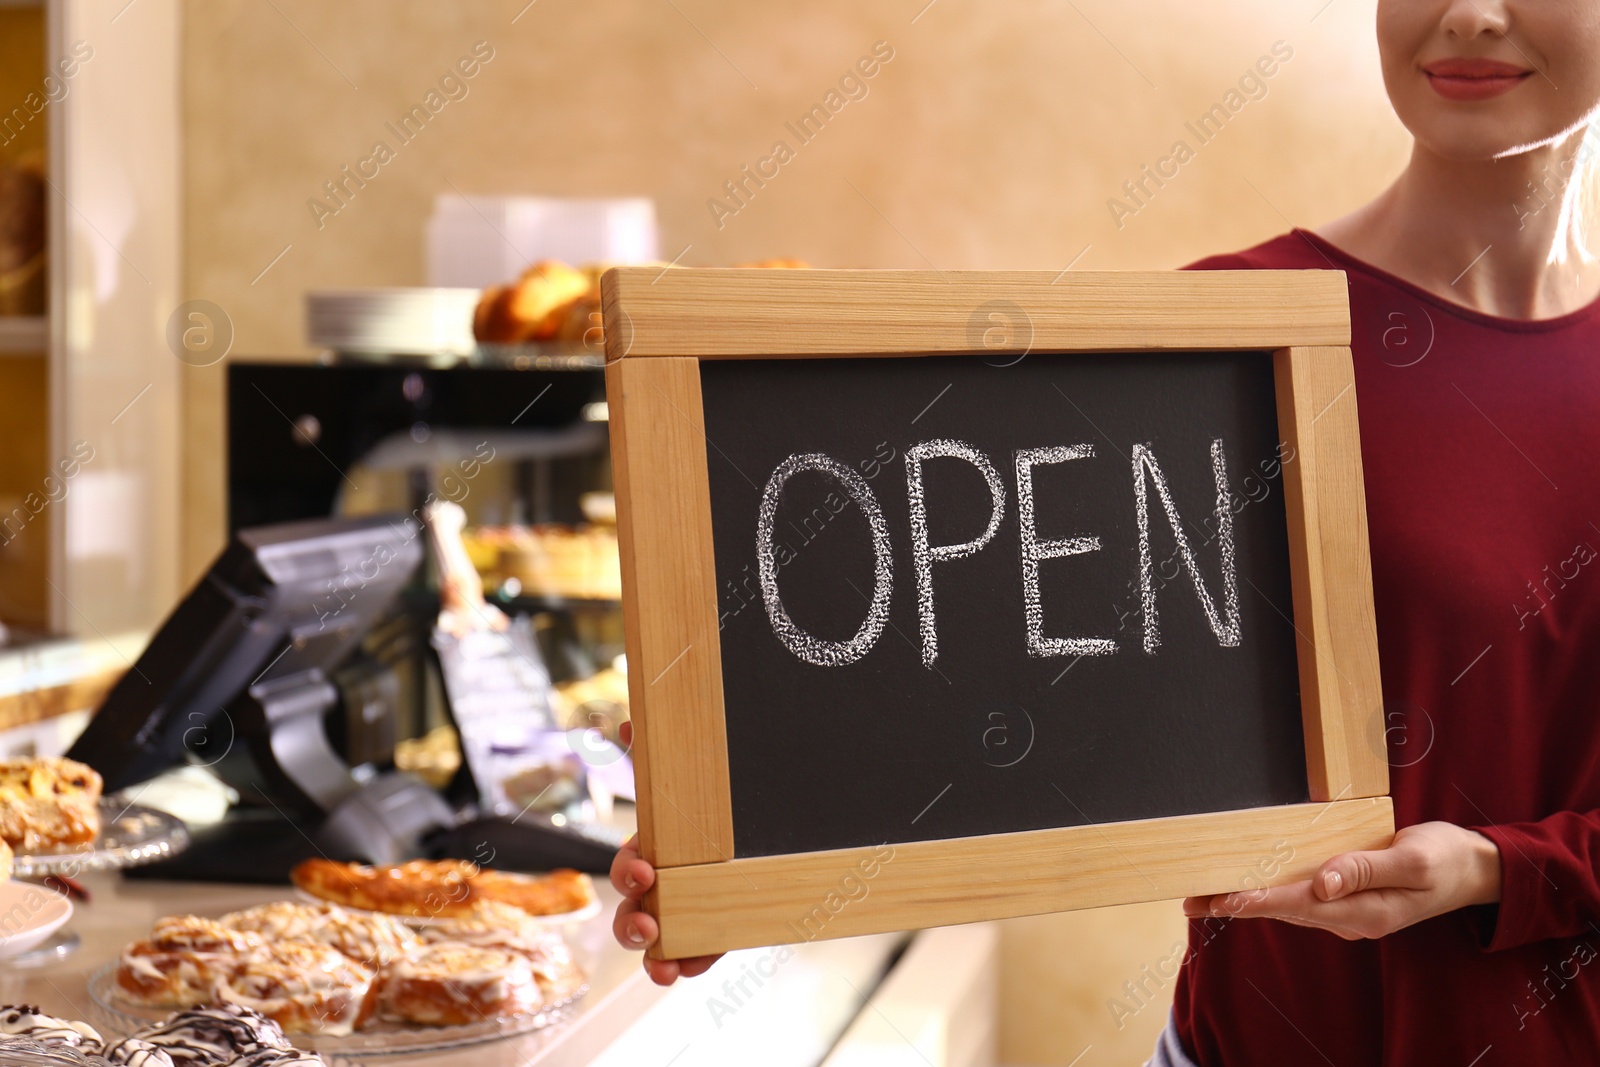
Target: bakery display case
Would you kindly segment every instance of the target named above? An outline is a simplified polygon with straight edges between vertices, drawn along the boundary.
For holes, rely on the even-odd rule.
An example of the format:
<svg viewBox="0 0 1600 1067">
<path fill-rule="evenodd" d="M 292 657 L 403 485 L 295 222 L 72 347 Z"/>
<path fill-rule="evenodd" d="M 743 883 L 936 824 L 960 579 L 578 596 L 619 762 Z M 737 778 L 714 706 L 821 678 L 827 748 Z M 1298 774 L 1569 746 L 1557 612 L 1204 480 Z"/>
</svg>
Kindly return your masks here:
<svg viewBox="0 0 1600 1067">
<path fill-rule="evenodd" d="M 492 606 L 531 627 L 566 726 L 601 724 L 610 737 L 626 713 L 625 684 L 610 684 L 606 703 L 589 707 L 585 691 L 620 675 L 622 645 L 619 565 L 612 508 L 602 372 L 590 359 L 548 370 L 548 349 L 463 358 L 443 366 L 414 358 L 338 357 L 314 365 L 239 361 L 229 365 L 228 455 L 230 531 L 268 523 L 336 516 L 395 514 L 419 516 L 432 501 L 454 503 L 464 512 L 463 542 Z M 403 678 L 394 736 L 405 759 L 416 756 L 435 769 L 451 765 L 440 692 L 425 679 L 426 629 L 439 607 L 431 577 L 409 596 L 411 664 L 400 667 Z M 351 722 L 351 741 L 373 729 L 370 721 Z"/>
</svg>

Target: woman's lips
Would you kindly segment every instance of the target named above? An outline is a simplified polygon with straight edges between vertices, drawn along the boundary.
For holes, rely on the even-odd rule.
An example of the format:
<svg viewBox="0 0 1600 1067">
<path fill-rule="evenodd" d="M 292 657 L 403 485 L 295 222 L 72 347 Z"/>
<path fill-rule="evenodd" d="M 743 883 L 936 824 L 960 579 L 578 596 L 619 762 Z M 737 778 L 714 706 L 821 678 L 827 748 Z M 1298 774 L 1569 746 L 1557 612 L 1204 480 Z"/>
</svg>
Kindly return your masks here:
<svg viewBox="0 0 1600 1067">
<path fill-rule="evenodd" d="M 1433 89 L 1446 99 L 1466 101 L 1489 99 L 1509 92 L 1534 72 L 1507 63 L 1483 59 L 1445 59 L 1426 64 L 1423 69 Z"/>
</svg>

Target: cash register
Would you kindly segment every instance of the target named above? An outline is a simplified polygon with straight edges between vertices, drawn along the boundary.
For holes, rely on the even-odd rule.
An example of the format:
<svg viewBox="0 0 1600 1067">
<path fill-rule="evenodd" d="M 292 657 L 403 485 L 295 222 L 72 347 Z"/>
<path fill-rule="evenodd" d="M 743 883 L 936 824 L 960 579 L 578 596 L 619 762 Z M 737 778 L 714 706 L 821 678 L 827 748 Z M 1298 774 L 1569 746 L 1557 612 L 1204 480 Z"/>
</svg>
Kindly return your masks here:
<svg viewBox="0 0 1600 1067">
<path fill-rule="evenodd" d="M 364 752 L 341 723 L 383 715 L 419 642 L 433 643 L 440 595 L 420 579 L 429 541 L 417 514 L 284 523 L 241 529 L 108 696 L 68 755 L 100 771 L 107 790 L 135 797 L 141 784 L 181 764 L 206 766 L 240 798 L 220 823 L 195 829 L 189 851 L 136 872 L 149 878 L 278 883 L 298 861 L 314 856 L 384 865 L 414 858 L 479 859 L 492 848 L 496 866 L 519 871 L 569 867 L 594 872 L 607 870 L 618 839 L 607 829 L 527 811 L 506 811 L 490 766 L 474 753 L 505 754 L 504 725 L 526 720 L 530 732 L 560 737 L 538 721 L 541 671 L 536 647 L 507 635 L 505 655 L 521 660 L 520 674 L 479 664 L 443 683 L 465 759 L 453 782 L 441 790 L 394 768 L 391 751 Z M 499 715 L 454 713 L 484 695 L 472 692 L 484 678 L 493 678 Z M 507 715 L 507 693 L 517 702 Z"/>
</svg>

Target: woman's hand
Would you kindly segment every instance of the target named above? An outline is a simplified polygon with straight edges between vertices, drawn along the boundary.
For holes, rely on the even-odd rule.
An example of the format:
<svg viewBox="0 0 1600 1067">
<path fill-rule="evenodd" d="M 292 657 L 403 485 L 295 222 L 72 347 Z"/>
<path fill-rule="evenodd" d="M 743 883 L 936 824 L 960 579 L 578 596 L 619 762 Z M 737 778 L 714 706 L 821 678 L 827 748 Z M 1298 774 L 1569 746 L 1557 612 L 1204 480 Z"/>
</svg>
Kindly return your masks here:
<svg viewBox="0 0 1600 1067">
<path fill-rule="evenodd" d="M 1467 906 L 1498 902 L 1500 886 L 1500 857 L 1496 845 L 1483 835 L 1446 822 L 1430 822 L 1402 828 L 1387 849 L 1345 853 L 1328 860 L 1310 880 L 1259 890 L 1185 899 L 1183 907 L 1187 917 L 1267 917 L 1329 931 L 1348 940 L 1381 937 L 1429 918 Z"/>
<path fill-rule="evenodd" d="M 612 864 L 610 878 L 613 885 L 624 897 L 617 908 L 613 924 L 614 937 L 627 949 L 643 950 L 654 944 L 660 934 L 655 918 L 641 909 L 642 898 L 655 882 L 655 870 L 637 853 L 636 836 L 622 846 Z M 717 955 L 675 960 L 644 959 L 644 968 L 652 980 L 659 985 L 670 985 L 679 977 L 694 977 L 703 973 L 721 956 Z M 631 747 L 631 723 L 623 723 L 620 732 L 624 747 Z"/>
</svg>

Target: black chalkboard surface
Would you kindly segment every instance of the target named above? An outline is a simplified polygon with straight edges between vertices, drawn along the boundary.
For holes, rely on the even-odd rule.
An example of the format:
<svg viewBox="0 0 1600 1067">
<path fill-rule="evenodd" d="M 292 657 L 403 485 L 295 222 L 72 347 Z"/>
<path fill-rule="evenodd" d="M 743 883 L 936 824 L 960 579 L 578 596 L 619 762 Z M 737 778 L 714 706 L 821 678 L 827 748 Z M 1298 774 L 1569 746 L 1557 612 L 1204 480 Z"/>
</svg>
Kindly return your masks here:
<svg viewBox="0 0 1600 1067">
<path fill-rule="evenodd" d="M 1276 421 L 1272 360 L 1259 351 L 780 360 L 705 360 L 701 366 L 735 854 L 748 857 L 1291 804 L 1308 799 L 1281 464 L 1290 458 Z M 764 497 L 768 505 L 769 581 L 764 595 L 760 548 Z M 914 497 L 920 497 L 924 535 L 914 539 Z M 921 588 L 931 588 L 931 621 L 919 607 Z M 1141 497 L 1147 550 L 1141 555 Z"/>
</svg>

